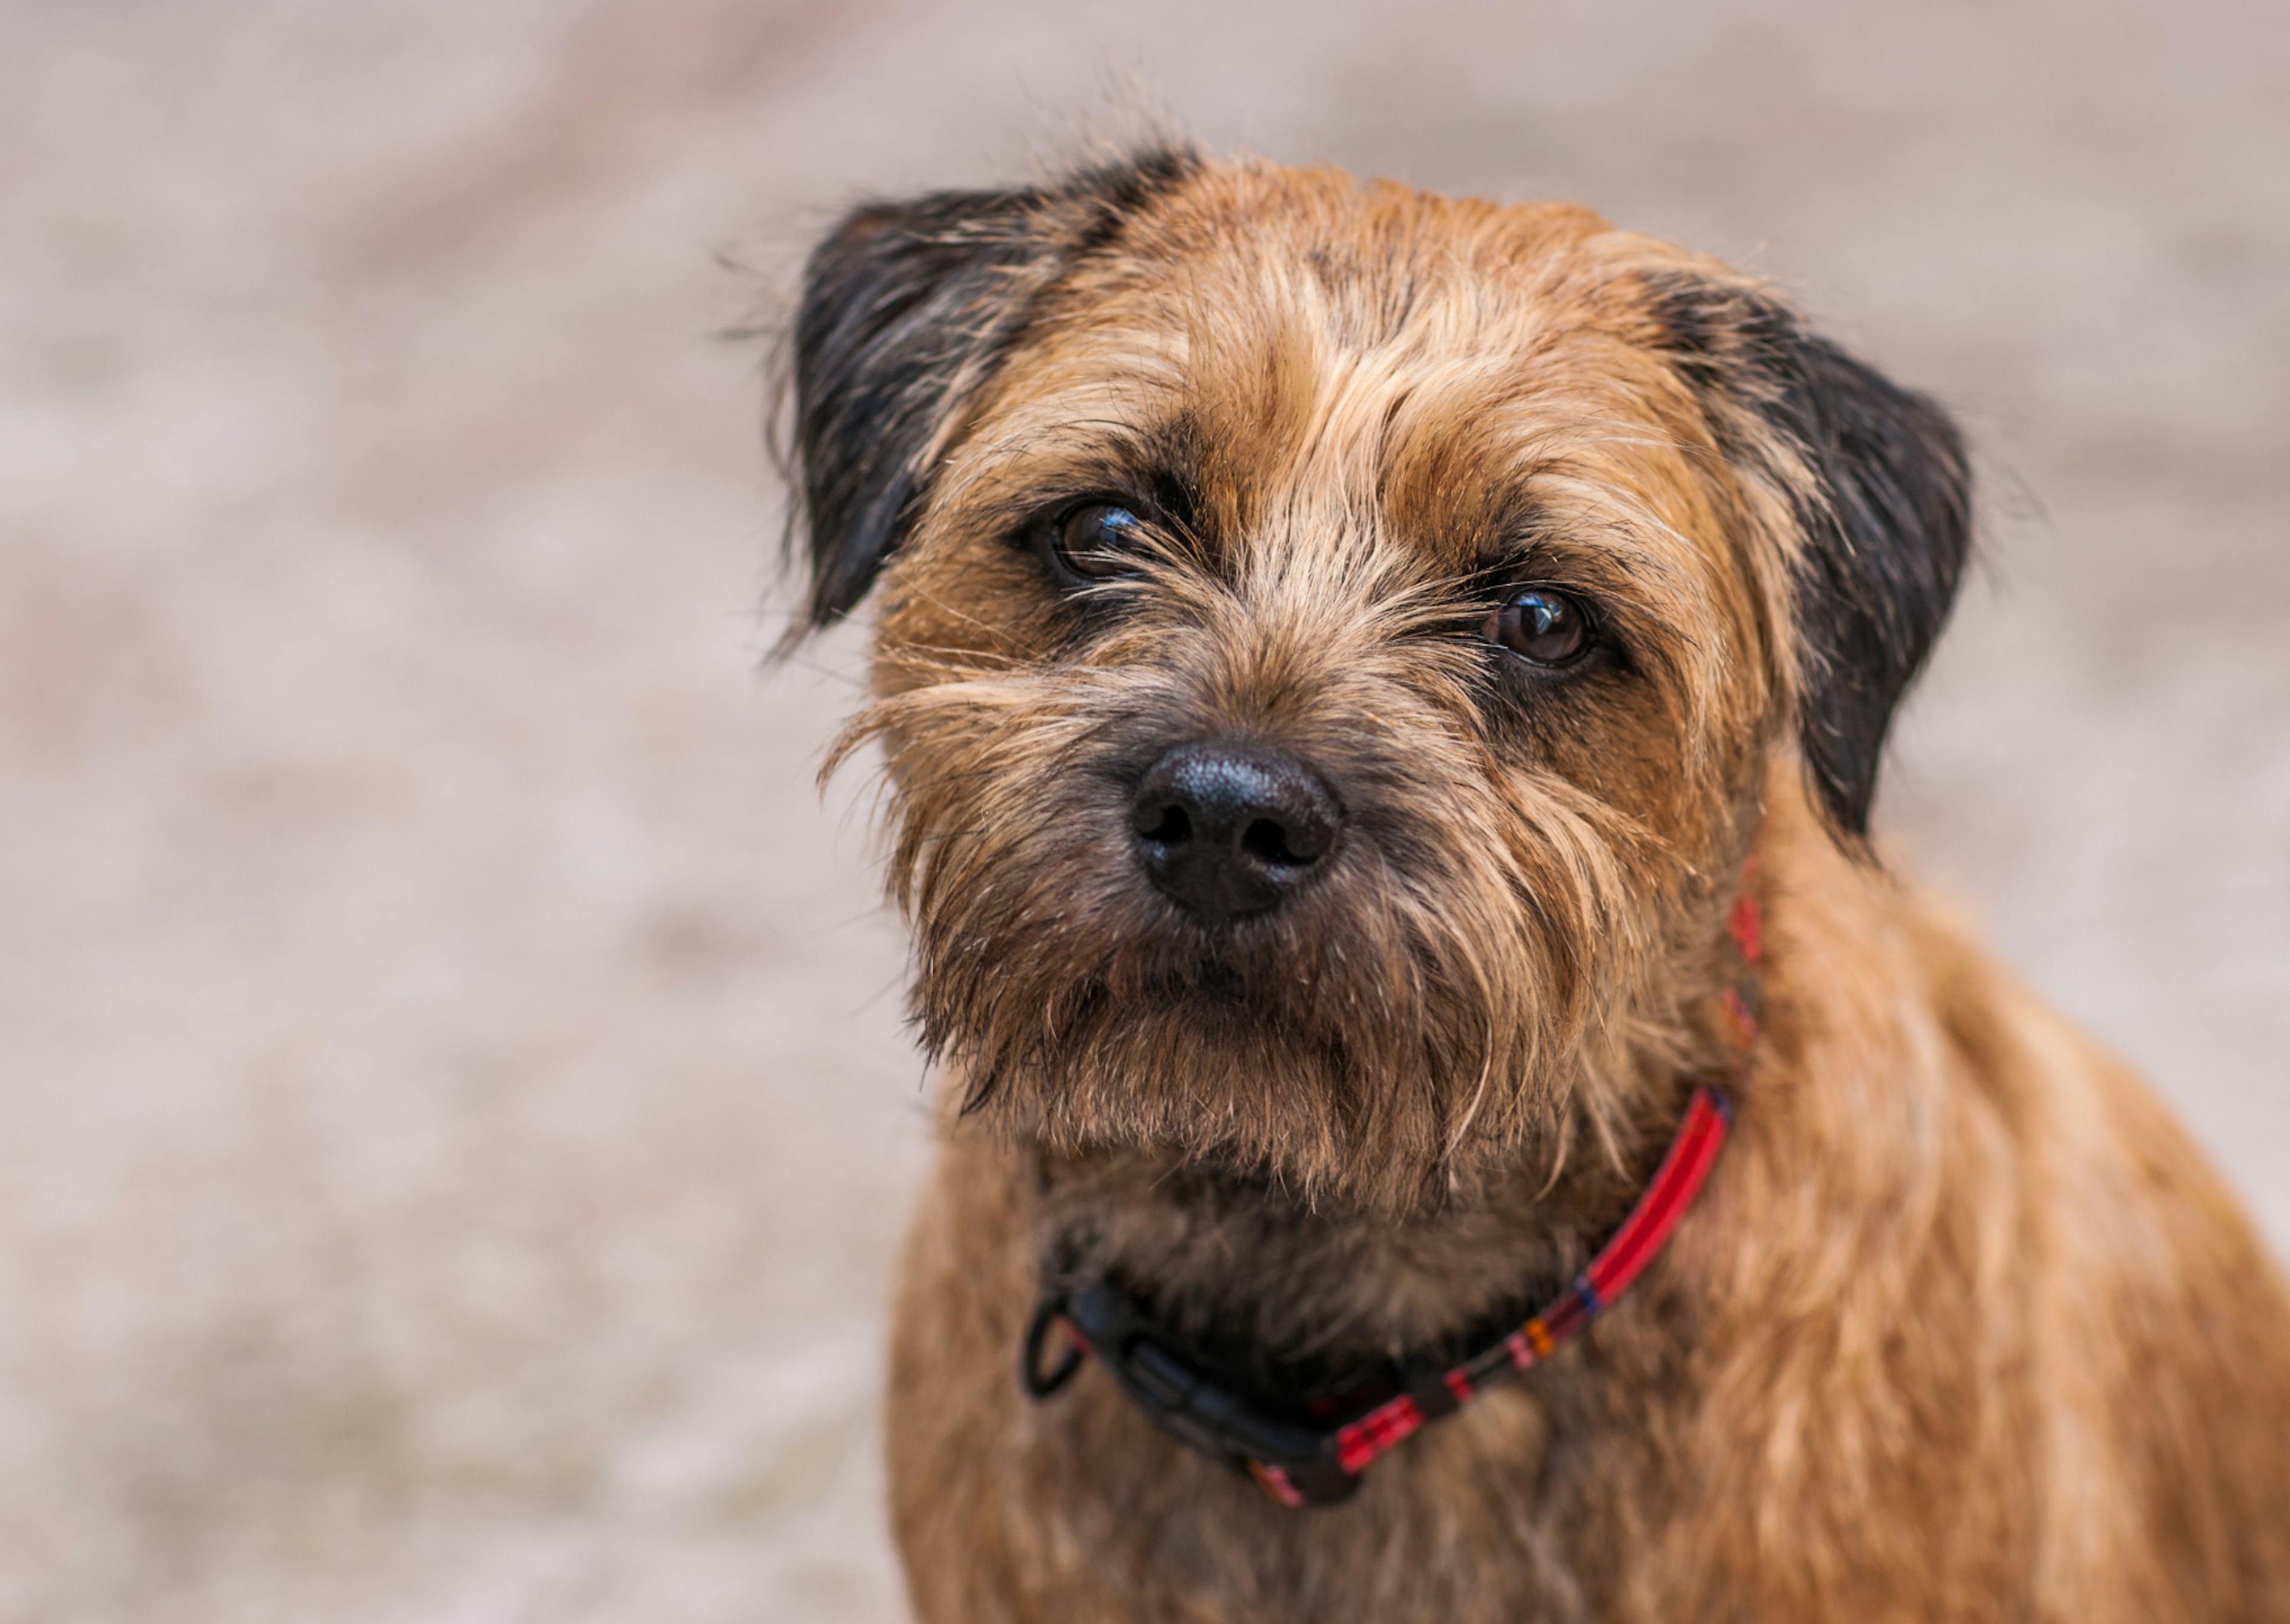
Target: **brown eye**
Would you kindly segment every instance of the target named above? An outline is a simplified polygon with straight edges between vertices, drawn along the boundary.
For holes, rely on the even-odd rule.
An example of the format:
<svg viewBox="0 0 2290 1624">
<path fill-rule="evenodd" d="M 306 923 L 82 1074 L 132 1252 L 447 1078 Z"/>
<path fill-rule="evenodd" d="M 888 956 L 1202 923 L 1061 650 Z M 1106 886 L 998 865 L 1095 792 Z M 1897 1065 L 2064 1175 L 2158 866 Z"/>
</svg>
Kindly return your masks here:
<svg viewBox="0 0 2290 1624">
<path fill-rule="evenodd" d="M 1048 527 L 1045 542 L 1052 564 L 1062 572 L 1084 581 L 1107 580 L 1134 572 L 1134 553 L 1142 533 L 1141 520 L 1130 509 L 1109 503 L 1092 503 L 1072 509 Z"/>
<path fill-rule="evenodd" d="M 1520 592 L 1489 618 L 1483 634 L 1532 664 L 1548 667 L 1565 666 L 1580 658 L 1589 644 L 1589 623 L 1587 612 L 1578 600 L 1557 591 L 1538 588 Z"/>
</svg>

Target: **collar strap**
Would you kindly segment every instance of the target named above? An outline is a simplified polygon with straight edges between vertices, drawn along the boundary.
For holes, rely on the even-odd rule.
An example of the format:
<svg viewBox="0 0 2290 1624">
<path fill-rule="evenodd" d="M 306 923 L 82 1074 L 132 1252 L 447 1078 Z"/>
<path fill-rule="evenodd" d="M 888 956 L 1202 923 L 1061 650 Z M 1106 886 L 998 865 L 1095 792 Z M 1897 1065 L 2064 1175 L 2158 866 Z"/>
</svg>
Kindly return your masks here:
<svg viewBox="0 0 2290 1624">
<path fill-rule="evenodd" d="M 1733 1117 L 1727 1097 L 1707 1084 L 1696 1088 L 1677 1134 L 1634 1209 L 1572 1283 L 1525 1324 L 1500 1332 L 1451 1365 L 1411 1364 L 1399 1393 L 1332 1425 L 1296 1420 L 1271 1412 L 1177 1353 L 1165 1332 L 1131 1299 L 1103 1276 L 1074 1286 L 1047 1285 L 1033 1316 L 1021 1352 L 1021 1382 L 1035 1400 L 1049 1398 L 1093 1353 L 1148 1418 L 1201 1452 L 1248 1472 L 1274 1499 L 1291 1508 L 1336 1503 L 1349 1497 L 1368 1465 L 1429 1423 L 1454 1413 L 1485 1390 L 1539 1364 L 1617 1300 L 1662 1248 L 1691 1205 L 1721 1151 Z M 1727 923 L 1753 978 L 1762 948 L 1759 908 L 1746 888 Z M 1754 979 L 1726 990 L 1726 1007 L 1745 1053 L 1757 1031 Z M 1053 1367 L 1044 1368 L 1043 1356 L 1053 1330 L 1062 1326 L 1069 1346 Z"/>
<path fill-rule="evenodd" d="M 1065 1384 L 1087 1354 L 1094 1354 L 1148 1418 L 1202 1452 L 1244 1468 L 1274 1498 L 1291 1507 L 1334 1503 L 1350 1496 L 1366 1466 L 1430 1422 L 1453 1413 L 1489 1388 L 1539 1364 L 1615 1301 L 1658 1252 L 1689 1207 L 1722 1147 L 1732 1113 L 1722 1094 L 1699 1087 L 1661 1167 L 1628 1218 L 1573 1282 L 1525 1324 L 1501 1333 L 1452 1365 L 1408 1380 L 1401 1393 L 1331 1427 L 1277 1418 L 1181 1356 L 1137 1305 L 1102 1276 L 1069 1290 L 1052 1286 L 1041 1298 L 1027 1337 L 1021 1371 L 1025 1388 L 1044 1399 Z M 1043 1369 L 1044 1343 L 1061 1324 L 1069 1345 L 1055 1367 Z"/>
</svg>

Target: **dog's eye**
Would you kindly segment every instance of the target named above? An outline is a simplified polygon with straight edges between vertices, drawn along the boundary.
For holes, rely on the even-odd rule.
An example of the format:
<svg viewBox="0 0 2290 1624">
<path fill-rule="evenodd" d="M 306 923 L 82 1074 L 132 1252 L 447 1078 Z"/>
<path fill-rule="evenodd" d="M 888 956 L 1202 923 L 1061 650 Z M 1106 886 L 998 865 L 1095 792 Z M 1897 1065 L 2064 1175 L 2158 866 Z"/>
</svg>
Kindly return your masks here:
<svg viewBox="0 0 2290 1624">
<path fill-rule="evenodd" d="M 1142 537 L 1141 521 L 1130 509 L 1112 503 L 1093 502 L 1073 508 L 1044 527 L 1040 546 L 1055 571 L 1083 582 L 1104 580 L 1132 573 L 1135 568 L 1134 552 Z"/>
<path fill-rule="evenodd" d="M 1589 646 L 1591 621 L 1581 602 L 1565 594 L 1545 588 L 1533 588 L 1519 592 L 1491 616 L 1483 629 L 1484 636 L 1532 664 L 1547 667 L 1563 667 L 1580 658 Z"/>
</svg>

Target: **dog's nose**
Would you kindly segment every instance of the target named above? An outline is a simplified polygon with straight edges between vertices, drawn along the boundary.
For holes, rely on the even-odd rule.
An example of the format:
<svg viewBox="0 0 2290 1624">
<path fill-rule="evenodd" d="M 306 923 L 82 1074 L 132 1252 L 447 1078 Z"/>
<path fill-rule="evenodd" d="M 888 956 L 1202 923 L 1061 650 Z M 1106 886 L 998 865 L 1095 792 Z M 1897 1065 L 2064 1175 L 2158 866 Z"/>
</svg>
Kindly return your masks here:
<svg viewBox="0 0 2290 1624">
<path fill-rule="evenodd" d="M 1269 909 L 1320 870 L 1338 833 L 1341 815 L 1325 786 L 1300 763 L 1270 749 L 1229 743 L 1194 743 L 1170 750 L 1147 772 L 1133 804 L 1133 828 L 1147 871 L 1157 889 L 1209 924 Z"/>
</svg>

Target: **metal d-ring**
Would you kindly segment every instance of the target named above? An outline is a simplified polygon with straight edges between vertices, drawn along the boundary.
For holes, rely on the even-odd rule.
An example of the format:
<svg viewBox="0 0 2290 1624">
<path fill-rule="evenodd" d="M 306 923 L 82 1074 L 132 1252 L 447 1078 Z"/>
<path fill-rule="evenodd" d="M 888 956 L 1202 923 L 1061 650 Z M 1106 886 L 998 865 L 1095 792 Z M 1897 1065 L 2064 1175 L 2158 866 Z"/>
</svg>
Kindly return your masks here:
<svg viewBox="0 0 2290 1624">
<path fill-rule="evenodd" d="M 1066 1300 L 1062 1291 L 1046 1289 L 1035 1310 L 1021 1348 L 1021 1380 L 1025 1391 L 1035 1400 L 1045 1399 L 1060 1389 L 1079 1368 L 1085 1352 L 1083 1343 L 1069 1332 L 1066 1353 L 1054 1367 L 1045 1372 L 1041 1367 L 1042 1345 L 1053 1327 L 1062 1323 Z"/>
</svg>

